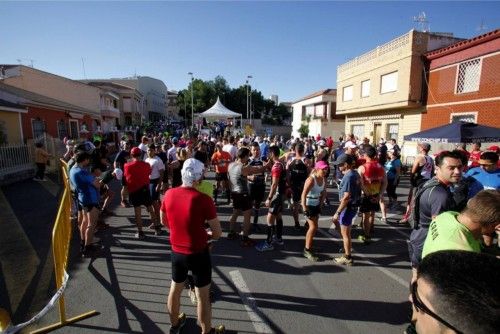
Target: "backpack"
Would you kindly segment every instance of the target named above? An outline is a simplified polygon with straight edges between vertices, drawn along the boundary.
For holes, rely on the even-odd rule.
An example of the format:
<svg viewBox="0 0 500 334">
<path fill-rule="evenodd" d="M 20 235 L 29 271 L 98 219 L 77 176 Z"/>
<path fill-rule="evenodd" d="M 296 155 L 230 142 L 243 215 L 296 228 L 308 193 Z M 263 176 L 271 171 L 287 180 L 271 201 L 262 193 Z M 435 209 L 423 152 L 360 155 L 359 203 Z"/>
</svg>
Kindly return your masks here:
<svg viewBox="0 0 500 334">
<path fill-rule="evenodd" d="M 290 163 L 288 167 L 288 168 L 290 175 L 290 182 L 295 185 L 297 185 L 304 184 L 308 176 L 308 168 L 307 166 L 302 159 L 293 159 Z"/>
<path fill-rule="evenodd" d="M 418 229 L 419 225 L 420 213 L 419 211 L 420 207 L 420 199 L 424 191 L 430 188 L 434 188 L 442 184 L 435 178 L 433 178 L 423 183 L 416 187 L 413 191 L 414 193 L 411 200 L 410 205 L 410 216 L 409 214 L 408 222 L 413 229 Z M 430 192 L 429 195 L 430 197 Z"/>
</svg>

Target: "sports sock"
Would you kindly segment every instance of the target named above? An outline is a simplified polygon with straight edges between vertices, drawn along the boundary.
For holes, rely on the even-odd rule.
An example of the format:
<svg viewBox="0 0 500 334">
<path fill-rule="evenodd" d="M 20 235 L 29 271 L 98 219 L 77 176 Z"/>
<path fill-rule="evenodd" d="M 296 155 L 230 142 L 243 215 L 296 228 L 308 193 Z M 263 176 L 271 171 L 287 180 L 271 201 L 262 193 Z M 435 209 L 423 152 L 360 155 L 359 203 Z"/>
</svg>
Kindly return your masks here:
<svg viewBox="0 0 500 334">
<path fill-rule="evenodd" d="M 280 218 L 276 220 L 276 236 L 279 240 L 280 239 L 282 238 L 283 228 L 283 222 L 282 218 Z"/>
<path fill-rule="evenodd" d="M 267 229 L 267 236 L 266 241 L 270 244 L 272 241 L 272 237 L 274 233 L 275 227 L 273 226 L 269 226 L 268 224 Z"/>
</svg>

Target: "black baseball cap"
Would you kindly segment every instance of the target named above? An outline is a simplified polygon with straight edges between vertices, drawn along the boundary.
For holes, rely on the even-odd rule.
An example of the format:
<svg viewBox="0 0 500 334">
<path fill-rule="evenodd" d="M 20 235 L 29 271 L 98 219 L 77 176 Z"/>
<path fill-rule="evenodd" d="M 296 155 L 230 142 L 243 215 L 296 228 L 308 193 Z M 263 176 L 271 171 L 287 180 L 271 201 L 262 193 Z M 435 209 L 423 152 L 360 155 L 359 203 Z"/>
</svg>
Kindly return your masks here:
<svg viewBox="0 0 500 334">
<path fill-rule="evenodd" d="M 341 154 L 333 163 L 333 165 L 340 165 L 346 163 L 350 165 L 354 163 L 355 161 L 354 157 L 352 155 L 346 154 Z"/>
</svg>

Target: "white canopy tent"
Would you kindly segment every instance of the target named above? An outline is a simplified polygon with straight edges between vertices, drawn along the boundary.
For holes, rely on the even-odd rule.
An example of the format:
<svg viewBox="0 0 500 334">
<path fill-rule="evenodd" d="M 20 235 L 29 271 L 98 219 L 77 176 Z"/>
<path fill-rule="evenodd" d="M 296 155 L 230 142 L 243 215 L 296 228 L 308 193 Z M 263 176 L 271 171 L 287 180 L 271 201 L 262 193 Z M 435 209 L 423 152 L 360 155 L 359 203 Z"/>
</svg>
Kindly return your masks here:
<svg viewBox="0 0 500 334">
<path fill-rule="evenodd" d="M 207 118 L 235 118 L 239 117 L 240 119 L 240 124 L 244 124 L 242 122 L 242 114 L 237 113 L 230 110 L 223 105 L 220 101 L 219 97 L 218 96 L 216 103 L 210 108 L 204 112 L 197 115 L 198 117 Z"/>
</svg>

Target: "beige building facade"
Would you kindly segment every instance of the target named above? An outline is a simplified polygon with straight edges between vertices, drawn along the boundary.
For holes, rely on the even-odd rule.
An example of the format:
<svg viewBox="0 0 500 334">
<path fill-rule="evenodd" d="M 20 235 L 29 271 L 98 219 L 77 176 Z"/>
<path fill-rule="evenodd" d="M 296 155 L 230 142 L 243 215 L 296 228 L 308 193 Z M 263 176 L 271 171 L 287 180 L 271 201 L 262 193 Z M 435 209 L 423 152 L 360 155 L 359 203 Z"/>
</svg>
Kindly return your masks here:
<svg viewBox="0 0 500 334">
<path fill-rule="evenodd" d="M 452 44 L 460 40 L 449 34 L 428 33 L 413 30 L 337 67 L 337 115 L 345 115 L 345 132 L 354 134 L 360 139 L 365 137 L 369 138 L 371 143 L 377 143 L 383 138 L 387 140 L 393 138 L 401 145 L 405 135 L 420 131 L 421 116 L 425 109 L 425 98 L 426 90 L 422 54 Z M 416 145 L 404 143 L 403 154 L 408 156 L 416 154 Z"/>
<path fill-rule="evenodd" d="M 5 84 L 61 101 L 80 107 L 89 111 L 91 117 L 100 120 L 100 101 L 101 93 L 99 88 L 90 86 L 83 83 L 50 73 L 22 65 L 13 65 L 11 66 L 4 66 L 5 77 L 3 81 Z"/>
<path fill-rule="evenodd" d="M 309 95 L 293 103 L 292 104 L 292 136 L 296 137 L 300 137 L 299 129 L 303 125 L 307 125 L 309 130 L 309 136 L 317 136 L 318 134 L 323 137 L 327 137 L 331 136 L 335 139 L 344 134 L 345 125 L 344 116 L 340 117 L 336 115 L 336 105 L 337 93 L 335 89 L 325 89 Z"/>
</svg>

